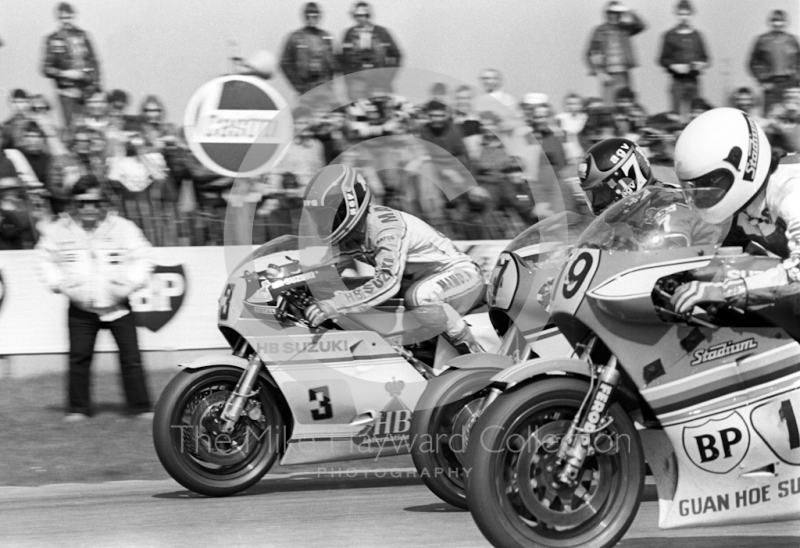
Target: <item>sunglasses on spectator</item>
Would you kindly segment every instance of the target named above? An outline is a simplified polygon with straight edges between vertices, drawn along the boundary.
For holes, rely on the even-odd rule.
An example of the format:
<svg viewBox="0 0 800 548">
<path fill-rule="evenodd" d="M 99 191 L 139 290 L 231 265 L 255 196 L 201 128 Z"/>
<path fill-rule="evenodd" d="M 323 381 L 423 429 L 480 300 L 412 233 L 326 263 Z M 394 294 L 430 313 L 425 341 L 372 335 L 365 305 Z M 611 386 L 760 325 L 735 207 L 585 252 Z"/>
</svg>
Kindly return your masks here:
<svg viewBox="0 0 800 548">
<path fill-rule="evenodd" d="M 162 109 L 158 108 L 146 108 L 145 107 L 144 112 L 153 112 L 158 113 L 162 112 Z"/>
<path fill-rule="evenodd" d="M 355 18 L 369 18 L 370 16 L 370 14 L 369 13 L 361 12 L 357 12 L 353 14 Z"/>
<path fill-rule="evenodd" d="M 51 109 L 50 108 L 46 106 L 37 106 L 39 105 L 31 107 L 31 111 L 34 112 L 47 112 Z"/>
<path fill-rule="evenodd" d="M 102 202 L 101 200 L 87 200 L 77 199 L 76 202 L 78 208 L 85 208 L 90 206 L 95 208 L 99 207 Z"/>
</svg>

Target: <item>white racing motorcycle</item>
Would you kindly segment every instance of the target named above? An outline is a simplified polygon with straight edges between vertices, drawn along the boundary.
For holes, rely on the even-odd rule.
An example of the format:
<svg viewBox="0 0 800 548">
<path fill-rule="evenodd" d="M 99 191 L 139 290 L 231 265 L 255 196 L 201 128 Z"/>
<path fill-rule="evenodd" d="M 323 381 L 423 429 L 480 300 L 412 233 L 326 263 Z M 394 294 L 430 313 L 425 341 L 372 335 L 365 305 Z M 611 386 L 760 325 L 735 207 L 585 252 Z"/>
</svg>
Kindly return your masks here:
<svg viewBox="0 0 800 548">
<path fill-rule="evenodd" d="M 468 472 L 463 466 L 469 430 L 476 420 L 488 390 L 491 378 L 498 372 L 515 364 L 537 357 L 558 357 L 567 355 L 572 351 L 568 342 L 551 322 L 546 308 L 548 295 L 543 289 L 551 278 L 556 276 L 567 258 L 570 244 L 574 243 L 593 219 L 570 212 L 564 212 L 531 226 L 519 235 L 508 245 L 495 266 L 489 285 L 487 300 L 490 320 L 497 334 L 502 337 L 499 350 L 494 353 L 459 356 L 447 363 L 453 367 L 428 383 L 414 410 L 411 426 L 412 457 L 419 474 L 430 490 L 447 503 L 463 509 L 467 508 L 464 484 Z"/>
<path fill-rule="evenodd" d="M 744 309 L 723 305 L 697 307 L 689 314 L 673 312 L 669 299 L 676 288 L 691 280 L 716 282 L 777 266 L 780 258 L 745 254 L 738 248 L 720 248 L 718 242 L 728 231 L 685 216 L 687 209 L 674 208 L 676 190 L 654 189 L 632 195 L 608 209 L 586 230 L 552 284 L 550 306 L 554 322 L 573 348 L 574 354 L 526 361 L 495 375 L 480 417 L 470 430 L 465 462 L 471 471 L 466 480 L 467 503 L 480 530 L 495 546 L 507 548 L 580 547 L 609 548 L 622 537 L 637 514 L 644 483 L 646 458 L 655 478 L 659 499 L 659 524 L 662 529 L 800 519 L 800 433 L 796 416 L 800 410 L 800 337 L 796 298 Z M 502 274 L 511 295 L 528 266 L 517 260 Z M 691 237 L 677 238 L 666 227 L 691 227 Z M 663 223 L 652 223 L 652 214 L 667 216 Z"/>
<path fill-rule="evenodd" d="M 364 284 L 365 278 L 341 278 L 332 264 L 301 268 L 298 237 L 283 236 L 265 244 L 247 258 L 230 275 L 219 300 L 218 325 L 233 351 L 229 354 L 203 356 L 185 365 L 166 387 L 155 408 L 153 435 L 155 448 L 162 465 L 175 480 L 192 491 L 209 496 L 223 496 L 237 493 L 256 483 L 279 458 L 282 465 L 349 460 L 408 453 L 412 412 L 429 379 L 443 370 L 444 364 L 459 354 L 441 337 L 412 345 L 390 344 L 387 339 L 400 340 L 420 327 L 410 315 L 405 315 L 402 299 L 392 299 L 371 311 L 343 316 L 314 330 L 304 319 L 304 309 L 313 301 L 308 285 L 313 283 L 315 297 Z M 459 367 L 476 367 L 467 362 Z"/>
</svg>

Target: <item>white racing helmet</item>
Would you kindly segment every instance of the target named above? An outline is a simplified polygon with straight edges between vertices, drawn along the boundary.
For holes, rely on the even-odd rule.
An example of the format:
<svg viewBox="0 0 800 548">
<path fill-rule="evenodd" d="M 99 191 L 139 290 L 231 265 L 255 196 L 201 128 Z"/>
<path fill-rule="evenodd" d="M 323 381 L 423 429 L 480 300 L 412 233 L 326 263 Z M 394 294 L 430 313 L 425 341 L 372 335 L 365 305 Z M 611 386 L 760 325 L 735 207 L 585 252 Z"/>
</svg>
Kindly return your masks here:
<svg viewBox="0 0 800 548">
<path fill-rule="evenodd" d="M 744 207 L 758 192 L 767 179 L 771 164 L 771 147 L 763 130 L 751 117 L 739 110 L 731 108 L 716 108 L 702 114 L 692 121 L 680 135 L 675 148 L 675 171 L 685 190 L 703 189 L 689 195 L 688 201 L 704 221 L 713 224 L 719 224 Z"/>
</svg>

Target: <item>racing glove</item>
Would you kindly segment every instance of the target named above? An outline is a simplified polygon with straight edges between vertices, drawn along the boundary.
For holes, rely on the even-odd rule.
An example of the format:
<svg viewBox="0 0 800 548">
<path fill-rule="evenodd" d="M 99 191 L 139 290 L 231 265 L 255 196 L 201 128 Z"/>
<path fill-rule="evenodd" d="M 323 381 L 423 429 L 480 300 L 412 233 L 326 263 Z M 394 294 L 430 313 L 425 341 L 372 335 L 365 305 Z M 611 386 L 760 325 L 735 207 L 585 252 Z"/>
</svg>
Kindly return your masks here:
<svg viewBox="0 0 800 548">
<path fill-rule="evenodd" d="M 747 292 L 745 282 L 741 279 L 734 279 L 723 282 L 705 282 L 693 281 L 682 285 L 677 288 L 671 298 L 671 303 L 675 311 L 679 313 L 689 312 L 698 304 L 731 303 L 746 297 Z"/>
<path fill-rule="evenodd" d="M 339 316 L 336 310 L 331 304 L 326 301 L 319 301 L 307 307 L 304 312 L 306 320 L 310 323 L 312 327 L 317 327 L 327 320 Z"/>
</svg>

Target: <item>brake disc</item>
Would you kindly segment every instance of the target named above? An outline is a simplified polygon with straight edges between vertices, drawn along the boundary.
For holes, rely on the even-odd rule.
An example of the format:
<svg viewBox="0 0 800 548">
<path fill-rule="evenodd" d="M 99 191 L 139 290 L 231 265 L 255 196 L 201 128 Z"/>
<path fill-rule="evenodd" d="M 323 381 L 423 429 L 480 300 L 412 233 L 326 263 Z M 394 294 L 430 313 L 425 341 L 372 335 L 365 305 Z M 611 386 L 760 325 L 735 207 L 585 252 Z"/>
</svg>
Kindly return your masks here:
<svg viewBox="0 0 800 548">
<path fill-rule="evenodd" d="M 575 484 L 570 486 L 558 482 L 557 477 L 559 469 L 556 465 L 557 455 L 560 442 L 569 429 L 571 421 L 553 421 L 537 429 L 520 450 L 516 466 L 515 482 L 520 498 L 527 509 L 539 520 L 550 527 L 569 528 L 577 527 L 593 517 L 607 500 L 611 487 L 612 466 L 608 457 L 603 455 L 587 459 Z M 592 462 L 595 466 L 589 467 Z"/>
<path fill-rule="evenodd" d="M 464 462 L 470 431 L 480 417 L 480 412 L 485 398 L 481 397 L 471 401 L 460 409 L 453 419 L 450 433 L 449 440 L 453 440 L 450 448 L 454 453 L 457 459 L 462 466 L 466 466 Z M 459 443 L 456 441 L 459 434 L 463 442 Z"/>
<path fill-rule="evenodd" d="M 221 430 L 224 422 L 220 417 L 230 393 L 226 391 L 215 391 L 201 399 L 193 410 L 190 420 L 195 432 L 194 446 L 196 455 L 199 459 L 214 465 L 225 466 L 237 464 L 247 458 L 249 446 L 253 442 L 249 438 L 247 430 L 241 423 L 229 434 Z"/>
</svg>

